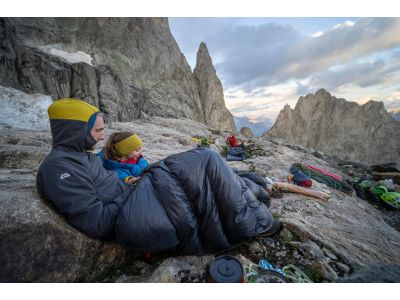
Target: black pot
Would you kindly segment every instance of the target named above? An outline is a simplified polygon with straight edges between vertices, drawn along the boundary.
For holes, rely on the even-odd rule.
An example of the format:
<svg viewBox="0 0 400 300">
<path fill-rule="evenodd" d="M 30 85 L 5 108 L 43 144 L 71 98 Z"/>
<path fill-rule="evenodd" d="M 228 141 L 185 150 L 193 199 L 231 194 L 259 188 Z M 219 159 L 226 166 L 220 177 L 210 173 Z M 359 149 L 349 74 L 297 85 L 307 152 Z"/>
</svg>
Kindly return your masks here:
<svg viewBox="0 0 400 300">
<path fill-rule="evenodd" d="M 214 258 L 211 264 L 209 272 L 210 272 L 211 281 L 217 283 L 244 283 L 244 271 L 242 265 L 238 259 L 232 256 L 228 255 L 224 255 Z"/>
</svg>

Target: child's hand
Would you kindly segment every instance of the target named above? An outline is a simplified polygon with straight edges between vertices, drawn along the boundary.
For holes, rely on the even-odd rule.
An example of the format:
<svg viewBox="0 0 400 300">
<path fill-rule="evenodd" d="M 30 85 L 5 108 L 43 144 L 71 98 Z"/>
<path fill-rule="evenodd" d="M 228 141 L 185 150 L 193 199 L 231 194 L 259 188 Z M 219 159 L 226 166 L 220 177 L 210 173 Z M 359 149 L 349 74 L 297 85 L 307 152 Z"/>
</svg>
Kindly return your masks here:
<svg viewBox="0 0 400 300">
<path fill-rule="evenodd" d="M 132 184 L 136 183 L 141 177 L 131 177 L 127 182 L 127 183 Z"/>
</svg>

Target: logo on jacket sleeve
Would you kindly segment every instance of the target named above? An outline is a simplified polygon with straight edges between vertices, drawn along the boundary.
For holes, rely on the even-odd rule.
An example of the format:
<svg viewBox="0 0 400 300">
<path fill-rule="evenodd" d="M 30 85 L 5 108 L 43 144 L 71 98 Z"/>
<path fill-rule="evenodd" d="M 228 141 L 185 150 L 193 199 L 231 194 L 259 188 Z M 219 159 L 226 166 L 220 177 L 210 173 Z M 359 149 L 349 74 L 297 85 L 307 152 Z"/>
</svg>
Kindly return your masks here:
<svg viewBox="0 0 400 300">
<path fill-rule="evenodd" d="M 63 173 L 62 175 L 61 173 L 60 179 L 62 180 L 71 176 L 69 173 Z"/>
</svg>

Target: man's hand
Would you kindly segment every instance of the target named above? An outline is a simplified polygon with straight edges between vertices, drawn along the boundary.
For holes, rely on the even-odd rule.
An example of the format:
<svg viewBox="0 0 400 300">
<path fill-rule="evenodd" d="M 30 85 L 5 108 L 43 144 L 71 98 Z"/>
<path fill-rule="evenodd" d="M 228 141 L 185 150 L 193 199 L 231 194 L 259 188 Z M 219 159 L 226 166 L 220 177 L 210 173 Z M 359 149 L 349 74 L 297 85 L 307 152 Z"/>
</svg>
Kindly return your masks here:
<svg viewBox="0 0 400 300">
<path fill-rule="evenodd" d="M 136 183 L 141 177 L 131 177 L 127 182 L 127 183 L 132 184 Z"/>
</svg>

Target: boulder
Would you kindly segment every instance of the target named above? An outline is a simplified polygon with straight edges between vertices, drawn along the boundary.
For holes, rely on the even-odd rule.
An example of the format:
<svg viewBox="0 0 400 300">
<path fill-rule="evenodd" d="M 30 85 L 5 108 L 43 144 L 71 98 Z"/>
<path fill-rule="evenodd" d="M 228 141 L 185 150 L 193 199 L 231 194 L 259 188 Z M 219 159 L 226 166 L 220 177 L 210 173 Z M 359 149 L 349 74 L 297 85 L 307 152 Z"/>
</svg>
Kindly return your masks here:
<svg viewBox="0 0 400 300">
<path fill-rule="evenodd" d="M 254 137 L 254 135 L 250 128 L 248 127 L 243 127 L 241 128 L 240 129 L 240 135 L 241 133 L 244 137 L 248 138 L 250 138 Z"/>
<path fill-rule="evenodd" d="M 186 256 L 184 257 L 172 257 L 168 258 L 162 262 L 158 268 L 153 272 L 151 276 L 148 280 L 148 282 L 159 283 L 168 283 L 191 282 L 209 282 L 208 269 L 214 256 Z"/>
<path fill-rule="evenodd" d="M 95 281 L 109 271 L 125 263 L 127 259 L 135 255 L 119 245 L 110 242 L 92 239 L 72 227 L 52 208 L 50 204 L 41 199 L 36 191 L 35 174 L 29 169 L 0 169 L 0 204 L 2 208 L 0 212 L 0 264 L 2 268 L 0 275 L 0 282 L 86 282 Z"/>
</svg>

